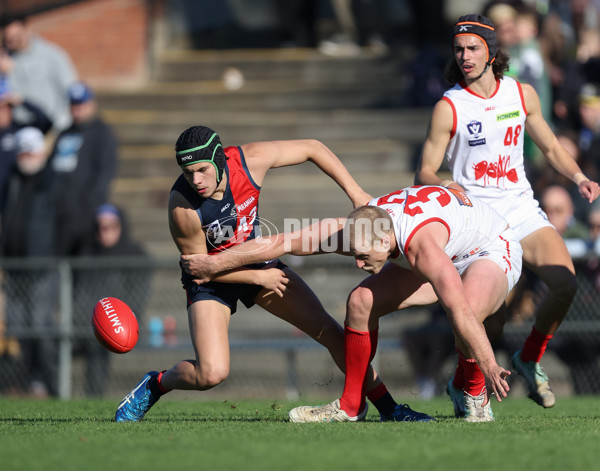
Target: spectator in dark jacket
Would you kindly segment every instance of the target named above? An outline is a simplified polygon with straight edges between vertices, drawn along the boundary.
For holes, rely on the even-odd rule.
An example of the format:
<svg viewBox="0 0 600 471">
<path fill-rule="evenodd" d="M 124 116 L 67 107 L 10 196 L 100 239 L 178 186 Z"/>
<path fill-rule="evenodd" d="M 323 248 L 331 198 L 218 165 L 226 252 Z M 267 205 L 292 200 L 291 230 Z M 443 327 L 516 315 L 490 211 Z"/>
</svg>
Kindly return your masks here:
<svg viewBox="0 0 600 471">
<path fill-rule="evenodd" d="M 52 179 L 47 163 L 47 154 L 43 134 L 38 128 L 27 127 L 18 131 L 15 135 L 17 154 L 16 165 L 9 179 L 4 211 L 1 222 L 0 244 L 1 254 L 8 264 L 14 258 L 20 264 L 8 266 L 4 272 L 3 284 L 6 307 L 7 334 L 21 337 L 20 344 L 27 383 L 16 386 L 25 389 L 29 388 L 35 396 L 57 395 L 57 341 L 50 336 L 55 326 L 55 315 L 57 304 L 58 283 L 55 269 L 42 266 L 25 264 L 24 259 L 36 257 L 48 257 L 56 254 L 56 229 L 59 218 Z"/>
<path fill-rule="evenodd" d="M 66 212 L 67 217 L 61 237 L 61 252 L 67 255 L 76 255 L 82 251 L 86 241 L 93 240 L 95 209 L 109 199 L 110 184 L 115 174 L 118 145 L 116 137 L 112 129 L 102 120 L 97 111 L 97 103 L 93 92 L 85 83 L 77 82 L 69 88 L 70 108 L 74 124 L 58 135 L 51 157 L 50 165 L 56 176 L 57 185 L 64 189 L 61 199 L 61 206 Z"/>
<path fill-rule="evenodd" d="M 15 164 L 16 158 L 16 146 L 15 133 L 20 129 L 26 126 L 33 126 L 39 128 L 45 135 L 53 124 L 41 109 L 25 100 L 18 94 L 12 91 L 8 85 L 7 81 L 0 77 L 0 215 L 3 212 L 4 198 L 9 177 Z"/>
</svg>

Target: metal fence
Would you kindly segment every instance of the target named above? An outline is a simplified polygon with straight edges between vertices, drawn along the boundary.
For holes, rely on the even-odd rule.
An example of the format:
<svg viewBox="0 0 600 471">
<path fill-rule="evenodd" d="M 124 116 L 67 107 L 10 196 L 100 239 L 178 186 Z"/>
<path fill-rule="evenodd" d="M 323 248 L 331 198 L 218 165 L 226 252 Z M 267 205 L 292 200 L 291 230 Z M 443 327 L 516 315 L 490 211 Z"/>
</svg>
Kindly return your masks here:
<svg viewBox="0 0 600 471">
<path fill-rule="evenodd" d="M 167 369 L 180 360 L 194 357 L 188 332 L 185 293 L 181 285 L 178 258 L 104 258 L 1 260 L 0 265 L 3 289 L 0 301 L 0 395 L 50 395 L 62 398 L 98 396 L 118 398 L 127 393 L 146 371 Z M 273 398 L 306 396 L 335 397 L 343 389 L 343 377 L 324 348 L 293 327 L 258 307 L 247 309 L 240 304 L 230 326 L 231 352 L 231 370 L 229 379 L 214 389 L 192 396 L 208 398 L 222 397 L 237 398 L 252 397 Z M 600 270 L 596 273 L 593 259 L 580 260 L 578 275 L 579 291 L 568 317 L 551 343 L 543 365 L 551 377 L 554 389 L 559 395 L 599 393 L 600 389 L 598 362 L 600 354 L 600 298 L 597 290 Z M 435 377 L 438 395 L 452 373 L 455 360 L 447 328 L 431 324 L 432 308 L 419 308 L 393 314 L 382 319 L 376 366 L 392 392 L 401 396 L 419 394 L 417 364 L 411 345 L 428 346 L 437 362 L 428 373 Z M 354 267 L 352 260 L 333 255 L 307 258 L 288 257 L 284 259 L 314 290 L 330 314 L 341 323 L 344 319 L 346 296 L 366 275 Z M 93 336 L 90 320 L 96 300 L 107 296 L 119 297 L 132 307 L 140 322 L 140 339 L 133 351 L 121 356 L 104 350 Z M 530 329 L 532 320 L 520 315 L 521 322 L 508 323 L 502 342 L 496 345 L 500 361 L 507 366 L 511 354 L 519 348 Z M 543 286 L 532 282 L 532 303 L 544 291 Z M 192 393 L 176 392 L 172 396 L 189 397 Z M 512 394 L 525 394 L 518 384 Z"/>
</svg>

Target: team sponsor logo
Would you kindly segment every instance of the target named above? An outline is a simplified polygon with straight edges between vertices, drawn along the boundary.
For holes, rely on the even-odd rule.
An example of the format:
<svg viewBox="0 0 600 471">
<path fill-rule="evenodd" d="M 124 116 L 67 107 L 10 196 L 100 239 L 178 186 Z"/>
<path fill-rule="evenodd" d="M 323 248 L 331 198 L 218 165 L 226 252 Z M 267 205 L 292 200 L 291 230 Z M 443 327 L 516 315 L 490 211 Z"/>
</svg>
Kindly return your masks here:
<svg viewBox="0 0 600 471">
<path fill-rule="evenodd" d="M 228 209 L 231 205 L 232 204 L 228 203 L 223 207 L 222 207 L 220 211 L 222 212 L 220 213 L 222 213 Z"/>
<path fill-rule="evenodd" d="M 242 212 L 244 210 L 254 202 L 255 200 L 254 196 L 252 196 L 236 207 L 238 212 Z"/>
<path fill-rule="evenodd" d="M 515 110 L 517 111 L 512 111 L 504 113 L 502 113 L 496 116 L 496 121 L 498 122 L 503 121 L 509 119 L 518 118 L 520 115 L 520 110 Z"/>
<path fill-rule="evenodd" d="M 471 147 L 482 145 L 486 144 L 486 140 L 485 136 L 483 132 L 483 127 L 481 122 L 473 120 L 467 124 L 467 130 L 469 134 L 468 142 Z"/>
<path fill-rule="evenodd" d="M 483 179 L 484 185 L 488 185 L 495 179 L 497 187 L 507 179 L 512 183 L 518 182 L 518 175 L 516 169 L 510 169 L 510 156 L 499 156 L 497 162 L 482 161 L 473 165 L 474 175 L 476 180 Z"/>
</svg>

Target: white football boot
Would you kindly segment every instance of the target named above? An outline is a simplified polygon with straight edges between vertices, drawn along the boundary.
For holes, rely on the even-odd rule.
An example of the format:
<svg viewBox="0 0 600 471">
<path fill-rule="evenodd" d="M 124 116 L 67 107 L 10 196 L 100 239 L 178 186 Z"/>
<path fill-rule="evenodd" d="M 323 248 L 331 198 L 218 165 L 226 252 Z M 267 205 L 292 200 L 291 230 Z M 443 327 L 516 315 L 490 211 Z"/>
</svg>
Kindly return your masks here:
<svg viewBox="0 0 600 471">
<path fill-rule="evenodd" d="M 529 397 L 544 408 L 552 408 L 555 404 L 555 396 L 550 387 L 547 376 L 543 371 L 540 364 L 535 362 L 523 362 L 520 356 L 521 352 L 519 351 L 514 354 L 512 360 L 513 366 L 517 373 L 525 379 L 529 393 Z"/>
<path fill-rule="evenodd" d="M 464 398 L 465 422 L 486 422 L 495 421 L 494 417 L 489 399 L 485 406 L 483 405 L 486 400 L 487 396 L 486 388 L 483 388 L 481 392 L 478 396 L 472 396 L 466 392 L 464 392 Z"/>
<path fill-rule="evenodd" d="M 289 415 L 290 421 L 296 423 L 306 423 L 323 422 L 327 423 L 334 422 L 355 422 L 364 420 L 368 410 L 368 405 L 366 402 L 364 409 L 355 417 L 350 417 L 344 410 L 340 409 L 340 403 L 338 398 L 336 400 L 328 404 L 320 406 L 300 406 L 290 410 Z"/>
</svg>

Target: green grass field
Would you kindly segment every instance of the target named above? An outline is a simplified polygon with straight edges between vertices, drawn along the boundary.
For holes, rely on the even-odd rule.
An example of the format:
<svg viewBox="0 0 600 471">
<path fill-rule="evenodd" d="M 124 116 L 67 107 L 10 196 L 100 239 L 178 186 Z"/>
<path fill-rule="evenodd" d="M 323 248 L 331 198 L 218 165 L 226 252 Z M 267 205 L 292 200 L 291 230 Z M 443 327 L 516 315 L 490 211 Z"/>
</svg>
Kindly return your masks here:
<svg viewBox="0 0 600 471">
<path fill-rule="evenodd" d="M 115 471 L 124 469 L 171 470 L 189 469 L 200 470 L 356 470 L 377 471 L 381 469 L 410 470 L 562 470 L 595 470 L 600 458 L 600 397 L 561 398 L 553 409 L 544 410 L 527 399 L 507 399 L 500 404 L 494 403 L 495 423 L 469 424 L 452 417 L 450 400 L 440 399 L 425 402 L 411 399 L 410 406 L 436 416 L 437 423 L 380 423 L 373 407 L 364 423 L 326 424 L 294 424 L 287 422 L 287 410 L 299 403 L 265 401 L 213 402 L 162 399 L 141 423 L 122 424 L 111 421 L 118 401 L 86 400 L 65 402 L 0 399 L 0 467 L 3 471 L 26 470 L 92 470 Z"/>
</svg>

